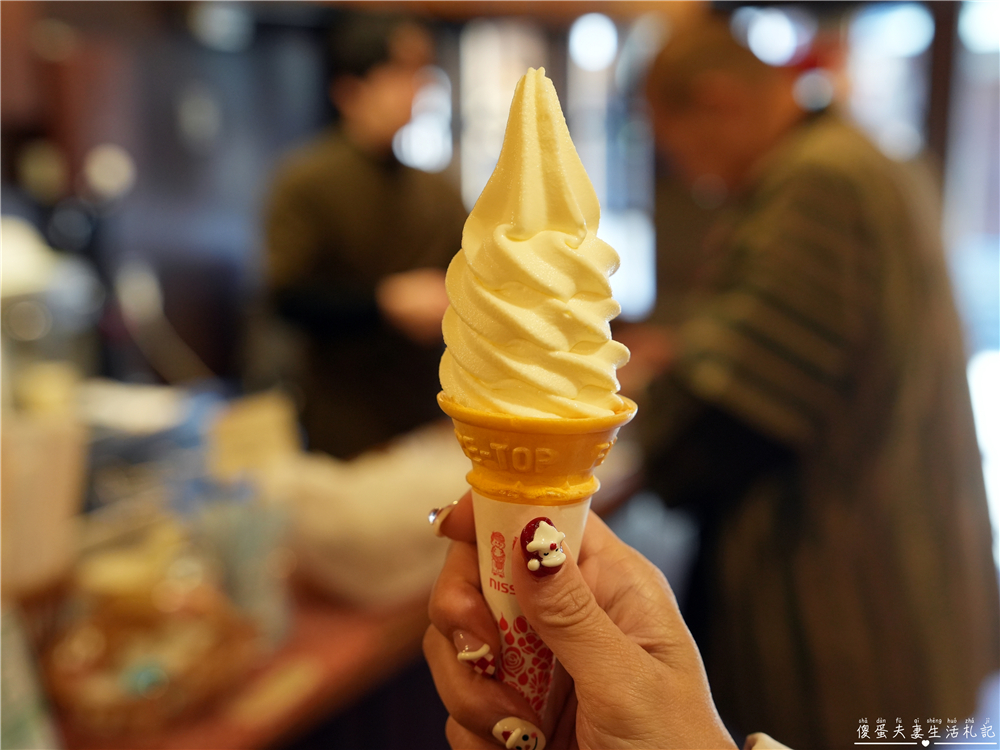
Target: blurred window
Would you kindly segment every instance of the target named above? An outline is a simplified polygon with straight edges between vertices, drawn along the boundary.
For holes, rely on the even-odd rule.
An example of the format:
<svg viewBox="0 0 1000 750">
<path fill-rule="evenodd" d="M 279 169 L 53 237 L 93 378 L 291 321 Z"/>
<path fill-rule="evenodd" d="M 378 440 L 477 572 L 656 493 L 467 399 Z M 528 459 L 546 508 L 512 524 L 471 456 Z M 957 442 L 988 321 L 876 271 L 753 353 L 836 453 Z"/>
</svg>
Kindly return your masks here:
<svg viewBox="0 0 1000 750">
<path fill-rule="evenodd" d="M 1000 513 L 1000 401 L 997 397 L 997 384 L 1000 380 L 1000 4 L 993 2 L 964 2 L 960 11 L 952 91 L 947 166 L 945 176 L 945 234 L 957 302 L 966 327 L 966 340 L 970 353 L 969 378 L 995 532 L 997 561 L 1000 557 Z"/>
<path fill-rule="evenodd" d="M 226 52 L 240 52 L 250 48 L 254 34 L 254 16 L 241 2 L 201 2 L 192 5 L 188 17 L 188 25 L 195 38 L 210 49 Z"/>
<path fill-rule="evenodd" d="M 446 72 L 439 67 L 428 67 L 424 72 L 428 81 L 419 89 L 414 99 L 411 120 L 395 134 L 393 141 L 393 152 L 403 164 L 428 172 L 440 172 L 448 166 L 452 157 L 451 101 L 452 95 L 451 81 Z"/>
<path fill-rule="evenodd" d="M 600 71 L 608 68 L 615 60 L 618 50 L 618 31 L 613 21 L 602 13 L 589 13 L 578 18 L 571 27 L 568 47 L 571 61 L 579 68 L 589 71 Z"/>
<path fill-rule="evenodd" d="M 565 69 L 559 61 L 547 72 L 555 82 L 573 140 L 601 203 L 602 217 L 598 235 L 618 251 L 623 263 L 610 282 L 625 319 L 639 319 L 649 314 L 655 299 L 655 239 L 651 216 L 653 189 L 653 149 L 651 132 L 639 99 L 637 85 L 650 57 L 657 52 L 664 33 L 657 18 L 649 15 L 634 22 L 621 42 L 617 23 L 603 14 L 591 13 L 579 17 L 570 28 L 566 42 L 566 89 L 556 72 Z M 471 210 L 495 167 L 503 141 L 504 130 L 515 85 L 528 67 L 548 67 L 550 50 L 558 47 L 535 22 L 525 19 L 478 19 L 463 27 L 460 40 L 461 120 L 461 190 L 466 207 Z"/>
<path fill-rule="evenodd" d="M 463 27 L 460 39 L 461 123 L 461 193 L 466 206 L 470 211 L 495 168 L 503 141 L 504 130 L 515 86 L 528 67 L 545 67 L 549 58 L 546 38 L 540 27 L 529 20 L 495 19 L 478 19 Z"/>
<path fill-rule="evenodd" d="M 647 316 L 655 303 L 655 234 L 651 213 L 653 149 L 652 137 L 645 113 L 637 100 L 640 75 L 663 39 L 664 31 L 657 16 L 645 16 L 634 22 L 624 36 L 624 42 L 619 45 L 619 29 L 611 19 L 599 13 L 589 13 L 578 18 L 571 27 L 568 40 L 567 93 L 564 103 L 568 124 L 580 157 L 592 181 L 602 208 L 598 236 L 616 249 L 622 259 L 621 268 L 611 279 L 613 294 L 621 305 L 623 320 L 638 320 Z"/>
<path fill-rule="evenodd" d="M 751 50 L 758 59 L 770 65 L 781 66 L 798 62 L 808 49 L 816 30 L 816 21 L 810 14 L 797 7 L 780 8 L 776 7 L 762 8 L 747 6 L 733 12 L 730 23 L 734 37 Z"/>
<path fill-rule="evenodd" d="M 900 2 L 869 5 L 857 13 L 849 23 L 848 73 L 851 81 L 850 110 L 854 118 L 886 155 L 898 160 L 907 160 L 917 155 L 926 143 L 925 121 L 928 91 L 929 48 L 934 36 L 934 21 L 928 9 L 918 3 Z"/>
<path fill-rule="evenodd" d="M 959 23 L 959 36 L 964 46 L 969 52 L 985 54 L 996 53 L 1000 48 L 1000 4 L 979 0 L 972 2 L 965 2 L 960 12 Z"/>
</svg>

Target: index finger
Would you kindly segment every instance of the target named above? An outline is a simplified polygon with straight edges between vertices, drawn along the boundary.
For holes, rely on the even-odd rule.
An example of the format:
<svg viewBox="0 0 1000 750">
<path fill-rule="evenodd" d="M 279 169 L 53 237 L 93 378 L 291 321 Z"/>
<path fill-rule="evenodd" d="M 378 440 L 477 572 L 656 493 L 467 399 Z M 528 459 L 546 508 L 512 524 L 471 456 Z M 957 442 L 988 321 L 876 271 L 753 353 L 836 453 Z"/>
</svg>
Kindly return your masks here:
<svg viewBox="0 0 1000 750">
<path fill-rule="evenodd" d="M 455 541 L 465 542 L 475 544 L 476 540 L 475 528 L 473 516 L 473 508 L 470 489 L 458 501 L 442 508 L 432 510 L 429 516 L 429 520 L 436 533 L 440 536 L 445 536 Z"/>
</svg>

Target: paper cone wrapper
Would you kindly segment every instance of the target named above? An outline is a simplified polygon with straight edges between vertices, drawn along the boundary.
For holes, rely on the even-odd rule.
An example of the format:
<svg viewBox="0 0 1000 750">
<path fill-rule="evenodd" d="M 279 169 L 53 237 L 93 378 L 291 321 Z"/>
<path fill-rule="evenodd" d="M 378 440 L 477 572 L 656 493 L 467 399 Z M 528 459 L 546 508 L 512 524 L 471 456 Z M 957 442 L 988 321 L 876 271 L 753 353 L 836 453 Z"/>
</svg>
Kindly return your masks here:
<svg viewBox="0 0 1000 750">
<path fill-rule="evenodd" d="M 518 536 L 529 520 L 547 516 L 558 530 L 566 534 L 565 543 L 575 556 L 579 552 L 591 499 L 600 485 L 593 473 L 614 445 L 619 428 L 633 418 L 637 406 L 626 398 L 623 410 L 608 417 L 571 419 L 525 418 L 479 411 L 461 406 L 442 393 L 437 397 L 442 409 L 452 418 L 459 443 L 473 464 L 467 478 L 472 487 L 482 591 L 500 630 L 501 652 L 497 668 L 499 679 L 520 691 L 539 714 L 543 713 L 554 666 L 553 654 L 529 626 L 517 602 L 512 581 L 512 565 L 524 564 Z"/>
</svg>

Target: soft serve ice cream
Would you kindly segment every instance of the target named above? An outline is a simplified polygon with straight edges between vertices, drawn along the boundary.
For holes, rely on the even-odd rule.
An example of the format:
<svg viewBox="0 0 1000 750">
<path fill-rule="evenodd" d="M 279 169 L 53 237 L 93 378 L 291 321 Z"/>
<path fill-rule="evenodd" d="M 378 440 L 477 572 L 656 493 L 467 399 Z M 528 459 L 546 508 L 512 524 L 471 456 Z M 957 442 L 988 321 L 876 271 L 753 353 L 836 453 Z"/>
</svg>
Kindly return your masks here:
<svg viewBox="0 0 1000 750">
<path fill-rule="evenodd" d="M 611 338 L 609 322 L 621 309 L 612 296 L 608 277 L 617 270 L 619 258 L 615 250 L 596 236 L 600 215 L 597 196 L 572 143 L 552 82 L 544 76 L 544 69 L 530 69 L 516 87 L 498 165 L 465 224 L 462 247 L 448 268 L 447 287 L 450 304 L 442 324 L 447 349 L 441 360 L 440 377 L 444 394 L 466 407 L 524 417 L 576 418 L 608 416 L 624 408 L 615 371 L 629 360 L 628 349 Z"/>
<path fill-rule="evenodd" d="M 497 624 L 501 653 L 468 653 L 477 665 L 495 664 L 495 676 L 520 692 L 540 716 L 547 703 L 555 657 L 534 631 L 520 607 L 512 582 L 514 565 L 525 565 L 534 576 L 555 573 L 567 558 L 564 549 L 579 550 L 591 498 L 600 485 L 594 472 L 615 444 L 619 428 L 635 416 L 636 404 L 618 395 L 617 369 L 628 360 L 628 349 L 611 339 L 609 322 L 619 311 L 607 279 L 620 263 L 614 250 L 596 237 L 600 205 L 572 143 L 553 86 L 541 69 L 528 71 L 516 88 L 499 163 L 465 224 L 462 248 L 448 268 L 447 287 L 450 303 L 443 326 L 447 349 L 441 361 L 439 405 L 452 418 L 457 439 L 473 468 L 466 477 L 471 486 L 482 592 Z M 495 736 L 513 747 L 519 739 L 534 744 L 537 735 L 511 726 Z M 537 750 L 545 743 L 539 731 Z"/>
</svg>

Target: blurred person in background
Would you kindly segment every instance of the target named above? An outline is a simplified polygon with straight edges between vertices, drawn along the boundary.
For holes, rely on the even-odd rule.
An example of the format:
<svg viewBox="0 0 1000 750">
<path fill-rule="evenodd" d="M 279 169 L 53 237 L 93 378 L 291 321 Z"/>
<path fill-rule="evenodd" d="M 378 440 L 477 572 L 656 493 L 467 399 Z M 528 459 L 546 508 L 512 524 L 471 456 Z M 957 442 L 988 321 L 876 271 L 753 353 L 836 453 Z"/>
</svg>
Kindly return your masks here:
<svg viewBox="0 0 1000 750">
<path fill-rule="evenodd" d="M 701 542 L 685 613 L 701 649 L 721 716 L 737 732 L 762 730 L 795 747 L 840 747 L 857 738 L 858 719 L 912 722 L 915 717 L 971 716 L 979 687 L 998 667 L 998 586 L 983 479 L 965 376 L 963 343 L 943 257 L 937 206 L 925 178 L 888 159 L 833 111 L 806 113 L 792 94 L 798 71 L 767 66 L 734 40 L 724 19 L 712 16 L 675 35 L 650 67 L 647 90 L 657 145 L 688 185 L 709 180 L 729 195 L 704 244 L 702 270 L 692 309 L 677 328 L 624 331 L 637 373 L 659 373 L 646 384 L 644 434 L 649 482 L 669 504 L 690 507 L 701 524 Z"/>
<path fill-rule="evenodd" d="M 427 29 L 403 18 L 356 13 L 345 16 L 329 33 L 329 96 L 340 118 L 335 127 L 287 156 L 277 171 L 266 215 L 267 281 L 272 308 L 278 317 L 304 334 L 306 353 L 301 382 L 303 420 L 310 447 L 345 459 L 440 416 L 435 397 L 439 388 L 437 371 L 442 345 L 440 322 L 445 308 L 444 269 L 460 245 L 465 212 L 457 190 L 441 175 L 424 173 L 400 164 L 392 152 L 393 135 L 410 119 L 413 101 L 422 81 L 421 70 L 432 61 L 432 41 Z"/>
</svg>

